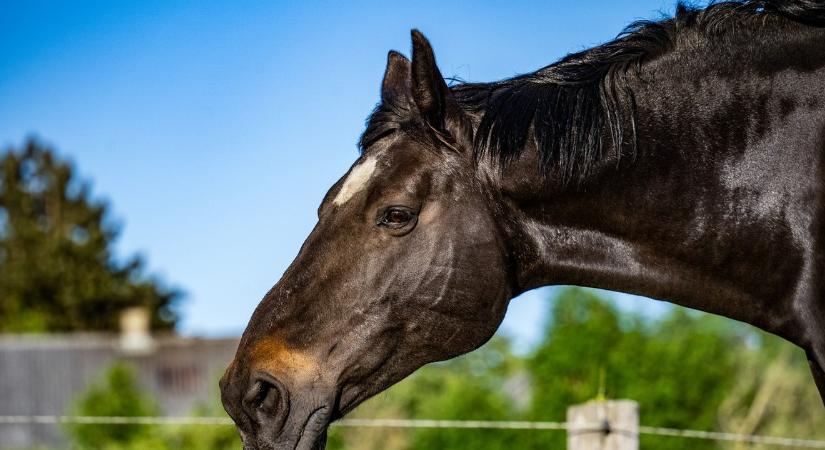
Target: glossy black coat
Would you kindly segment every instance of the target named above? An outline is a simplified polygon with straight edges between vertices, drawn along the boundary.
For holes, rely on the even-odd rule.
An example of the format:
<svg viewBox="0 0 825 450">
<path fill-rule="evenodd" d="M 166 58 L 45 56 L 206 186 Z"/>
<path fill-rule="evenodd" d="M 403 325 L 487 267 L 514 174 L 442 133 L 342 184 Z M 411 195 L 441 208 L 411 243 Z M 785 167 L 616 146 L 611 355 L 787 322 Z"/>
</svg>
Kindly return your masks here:
<svg viewBox="0 0 825 450">
<path fill-rule="evenodd" d="M 323 449 L 328 424 L 427 362 L 453 357 L 482 345 L 500 324 L 509 300 L 525 290 L 556 283 L 590 286 L 645 295 L 748 322 L 805 348 L 819 389 L 825 396 L 825 214 L 825 160 L 825 2 L 801 0 L 721 3 L 704 10 L 679 9 L 674 20 L 637 23 L 615 41 L 575 55 L 533 73 L 500 82 L 446 86 L 424 35 L 413 31 L 413 60 L 391 51 L 382 87 L 382 102 L 370 118 L 361 143 L 363 153 L 348 174 L 332 187 L 319 208 L 319 221 L 293 263 L 256 309 L 221 384 L 224 405 L 239 427 L 246 449 Z"/>
</svg>

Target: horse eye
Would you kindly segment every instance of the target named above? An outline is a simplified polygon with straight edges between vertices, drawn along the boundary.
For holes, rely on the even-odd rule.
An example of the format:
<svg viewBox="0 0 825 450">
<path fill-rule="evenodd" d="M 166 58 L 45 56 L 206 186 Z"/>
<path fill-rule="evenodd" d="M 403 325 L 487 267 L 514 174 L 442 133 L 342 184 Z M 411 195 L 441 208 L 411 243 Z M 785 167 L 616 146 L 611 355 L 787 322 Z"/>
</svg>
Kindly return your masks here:
<svg viewBox="0 0 825 450">
<path fill-rule="evenodd" d="M 378 226 L 394 229 L 402 228 L 411 222 L 416 218 L 416 213 L 409 208 L 398 206 L 388 207 L 381 215 L 380 213 L 377 223 Z"/>
<path fill-rule="evenodd" d="M 400 210 L 393 210 L 388 213 L 386 220 L 387 223 L 403 223 L 407 222 L 410 218 L 410 214 L 408 212 Z"/>
</svg>

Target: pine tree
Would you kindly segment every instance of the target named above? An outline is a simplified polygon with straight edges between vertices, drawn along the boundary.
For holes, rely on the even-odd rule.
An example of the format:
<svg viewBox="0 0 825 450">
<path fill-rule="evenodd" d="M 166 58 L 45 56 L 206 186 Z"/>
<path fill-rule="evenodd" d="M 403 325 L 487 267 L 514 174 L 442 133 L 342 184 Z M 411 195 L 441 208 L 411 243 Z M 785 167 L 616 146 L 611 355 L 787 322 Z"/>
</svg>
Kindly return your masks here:
<svg viewBox="0 0 825 450">
<path fill-rule="evenodd" d="M 128 306 L 146 306 L 151 312 L 153 329 L 173 329 L 177 320 L 174 307 L 181 294 L 144 275 L 142 259 L 135 257 L 124 263 L 115 262 L 111 248 L 118 234 L 118 227 L 110 220 L 107 203 L 91 198 L 89 183 L 81 180 L 72 164 L 58 157 L 53 150 L 31 138 L 19 150 L 11 148 L 0 153 L 0 332 L 60 332 L 84 330 L 113 330 L 117 328 L 119 311 Z"/>
</svg>

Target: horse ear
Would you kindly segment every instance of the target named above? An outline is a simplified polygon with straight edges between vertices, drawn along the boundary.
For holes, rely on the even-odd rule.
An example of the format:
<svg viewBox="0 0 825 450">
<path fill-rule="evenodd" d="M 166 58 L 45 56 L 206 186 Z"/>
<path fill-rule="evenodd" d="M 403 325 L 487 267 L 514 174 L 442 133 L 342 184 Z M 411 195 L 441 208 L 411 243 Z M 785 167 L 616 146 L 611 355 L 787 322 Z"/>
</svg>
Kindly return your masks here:
<svg viewBox="0 0 825 450">
<path fill-rule="evenodd" d="M 389 51 L 387 58 L 387 65 L 383 79 L 381 93 L 382 102 L 397 102 L 408 97 L 411 90 L 411 65 L 409 60 L 401 54 L 395 51 Z"/>
<path fill-rule="evenodd" d="M 469 146 L 472 141 L 472 129 L 468 117 L 459 106 L 437 67 L 433 50 L 427 38 L 419 31 L 414 29 L 411 33 L 413 46 L 412 69 L 412 95 L 419 112 L 427 123 L 436 130 L 450 135 L 458 142 Z"/>
</svg>

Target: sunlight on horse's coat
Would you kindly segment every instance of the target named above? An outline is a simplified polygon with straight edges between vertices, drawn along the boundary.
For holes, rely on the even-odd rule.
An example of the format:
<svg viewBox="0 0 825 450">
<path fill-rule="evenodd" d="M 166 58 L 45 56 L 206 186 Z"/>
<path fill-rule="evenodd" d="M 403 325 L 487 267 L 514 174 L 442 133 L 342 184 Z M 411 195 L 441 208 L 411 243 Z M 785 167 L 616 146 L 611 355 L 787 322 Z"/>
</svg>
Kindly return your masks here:
<svg viewBox="0 0 825 450">
<path fill-rule="evenodd" d="M 253 353 L 253 359 L 260 362 L 260 367 L 255 368 L 258 370 L 265 370 L 271 373 L 290 375 L 298 379 L 309 379 L 317 376 L 319 371 L 319 363 L 317 359 L 299 350 L 288 348 L 281 340 L 274 337 L 269 337 L 256 344 Z"/>
<path fill-rule="evenodd" d="M 376 159 L 371 156 L 353 168 L 333 202 L 336 205 L 341 205 L 345 203 L 354 195 L 366 187 L 368 181 L 374 173 L 376 166 Z"/>
<path fill-rule="evenodd" d="M 256 308 L 236 353 L 237 367 L 222 380 L 224 406 L 248 437 L 249 450 L 324 450 L 330 423 L 429 362 L 448 359 L 478 348 L 496 332 L 514 295 L 545 285 L 574 284 L 644 295 L 756 325 L 804 348 L 820 392 L 825 399 L 825 279 L 825 186 L 822 181 L 825 116 L 822 106 L 802 107 L 825 91 L 825 0 L 744 0 L 713 3 L 704 10 L 680 6 L 674 19 L 636 23 L 614 41 L 567 57 L 535 72 L 492 83 L 445 83 L 428 40 L 414 29 L 412 59 L 390 51 L 381 88 L 381 102 L 370 117 L 359 144 L 362 156 L 331 192 L 338 217 L 322 214 L 293 263 Z"/>
</svg>

